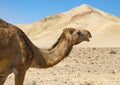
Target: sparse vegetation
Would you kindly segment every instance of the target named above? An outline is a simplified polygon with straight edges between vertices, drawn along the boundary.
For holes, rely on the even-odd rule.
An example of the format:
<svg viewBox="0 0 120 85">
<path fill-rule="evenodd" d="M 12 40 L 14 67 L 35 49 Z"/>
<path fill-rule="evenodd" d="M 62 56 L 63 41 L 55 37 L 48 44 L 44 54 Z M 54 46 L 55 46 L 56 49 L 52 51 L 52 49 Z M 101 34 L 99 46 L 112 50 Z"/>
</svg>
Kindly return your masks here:
<svg viewBox="0 0 120 85">
<path fill-rule="evenodd" d="M 32 81 L 31 85 L 36 85 L 36 81 Z"/>
<path fill-rule="evenodd" d="M 113 50 L 112 51 L 111 49 L 110 54 L 117 54 L 117 52 Z"/>
<path fill-rule="evenodd" d="M 91 81 L 91 83 L 86 81 L 82 84 L 79 85 L 94 85 Z"/>
</svg>

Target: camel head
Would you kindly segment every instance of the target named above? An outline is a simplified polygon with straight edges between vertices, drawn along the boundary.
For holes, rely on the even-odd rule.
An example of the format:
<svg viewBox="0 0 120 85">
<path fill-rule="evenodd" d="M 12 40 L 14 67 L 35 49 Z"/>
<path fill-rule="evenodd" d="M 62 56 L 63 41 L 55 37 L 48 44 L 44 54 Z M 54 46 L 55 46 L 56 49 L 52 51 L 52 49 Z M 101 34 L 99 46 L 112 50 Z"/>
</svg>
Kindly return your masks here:
<svg viewBox="0 0 120 85">
<path fill-rule="evenodd" d="M 83 30 L 72 28 L 66 28 L 62 31 L 65 31 L 63 32 L 66 36 L 65 37 L 70 40 L 73 45 L 75 45 L 81 43 L 83 41 L 89 41 L 89 37 L 90 39 L 92 37 L 91 33 L 87 30 Z"/>
</svg>

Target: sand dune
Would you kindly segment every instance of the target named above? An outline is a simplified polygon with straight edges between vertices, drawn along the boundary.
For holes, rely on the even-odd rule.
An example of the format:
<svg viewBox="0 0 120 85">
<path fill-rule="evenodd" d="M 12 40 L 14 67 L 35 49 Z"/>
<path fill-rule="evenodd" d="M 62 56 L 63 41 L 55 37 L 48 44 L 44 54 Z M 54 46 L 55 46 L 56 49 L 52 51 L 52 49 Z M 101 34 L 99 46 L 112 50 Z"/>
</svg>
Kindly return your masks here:
<svg viewBox="0 0 120 85">
<path fill-rule="evenodd" d="M 48 46 L 49 47 L 55 42 L 60 35 L 63 29 L 67 27 L 72 27 L 81 29 L 85 29 L 89 30 L 92 34 L 93 36 L 90 43 L 89 44 L 83 43 L 82 46 L 87 47 L 119 47 L 120 45 L 120 18 L 119 18 L 115 16 L 104 12 L 100 10 L 94 8 L 87 5 L 82 5 L 82 6 L 74 8 L 70 10 L 69 11 L 54 15 L 47 17 L 39 21 L 35 22 L 31 24 L 17 25 L 18 26 L 21 28 L 37 46 L 42 47 Z"/>
</svg>

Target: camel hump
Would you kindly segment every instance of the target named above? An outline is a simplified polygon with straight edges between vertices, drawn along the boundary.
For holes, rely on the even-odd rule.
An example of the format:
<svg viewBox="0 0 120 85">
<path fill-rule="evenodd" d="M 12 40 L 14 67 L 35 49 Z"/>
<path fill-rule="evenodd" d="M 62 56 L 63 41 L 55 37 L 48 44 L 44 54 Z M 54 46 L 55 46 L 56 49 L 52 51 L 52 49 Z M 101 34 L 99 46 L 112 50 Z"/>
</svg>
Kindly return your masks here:
<svg viewBox="0 0 120 85">
<path fill-rule="evenodd" d="M 0 27 L 1 29 L 8 28 L 9 28 L 9 25 L 11 25 L 0 18 Z"/>
</svg>

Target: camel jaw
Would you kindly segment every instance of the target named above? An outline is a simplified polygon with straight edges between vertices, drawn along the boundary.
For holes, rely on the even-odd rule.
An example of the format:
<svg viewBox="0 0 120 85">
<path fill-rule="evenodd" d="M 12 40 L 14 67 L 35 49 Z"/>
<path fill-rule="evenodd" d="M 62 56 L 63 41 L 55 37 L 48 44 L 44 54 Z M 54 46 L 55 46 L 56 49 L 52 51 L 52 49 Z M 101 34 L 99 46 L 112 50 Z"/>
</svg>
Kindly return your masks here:
<svg viewBox="0 0 120 85">
<path fill-rule="evenodd" d="M 88 41 L 89 43 L 90 39 L 91 37 L 92 39 L 92 35 L 91 34 L 87 36 L 84 36 L 85 41 Z"/>
<path fill-rule="evenodd" d="M 88 38 L 86 38 L 85 41 L 89 42 L 91 40 Z"/>
</svg>

